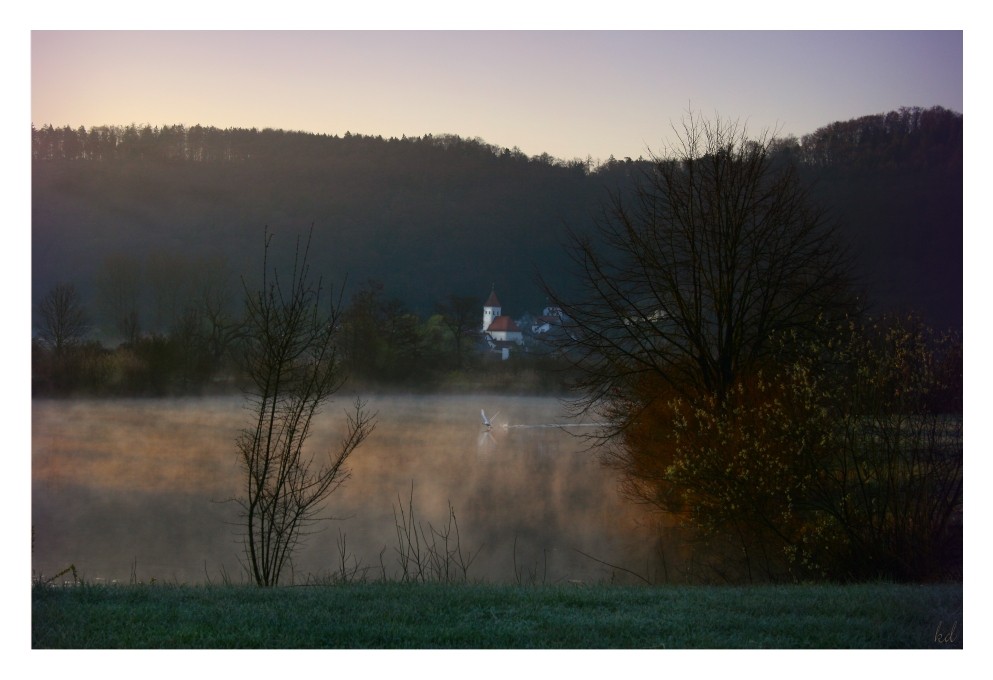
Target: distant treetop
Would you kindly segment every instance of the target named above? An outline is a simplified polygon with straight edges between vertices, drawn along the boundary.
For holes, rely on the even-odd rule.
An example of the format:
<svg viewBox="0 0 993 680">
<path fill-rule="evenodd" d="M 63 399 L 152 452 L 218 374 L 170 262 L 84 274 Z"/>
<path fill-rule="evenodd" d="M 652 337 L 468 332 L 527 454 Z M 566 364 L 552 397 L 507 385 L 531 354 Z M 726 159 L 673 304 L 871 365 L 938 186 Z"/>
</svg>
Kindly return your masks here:
<svg viewBox="0 0 993 680">
<path fill-rule="evenodd" d="M 507 148 L 489 144 L 479 137 L 465 138 L 453 134 L 427 135 L 420 137 L 385 138 L 348 132 L 341 136 L 278 129 L 236 128 L 221 129 L 213 127 L 175 125 L 158 127 L 147 125 L 80 127 L 76 129 L 66 126 L 59 128 L 49 124 L 36 129 L 32 124 L 32 156 L 34 160 L 94 160 L 127 159 L 217 162 L 245 161 L 254 158 L 280 159 L 336 154 L 343 155 L 384 147 L 431 148 L 465 155 L 590 171 L 591 162 L 580 159 L 565 161 L 544 153 L 529 157 L 517 147 Z"/>
<path fill-rule="evenodd" d="M 342 156 L 402 149 L 437 150 L 485 161 L 501 161 L 563 168 L 586 173 L 629 171 L 631 166 L 643 164 L 639 161 L 608 159 L 603 162 L 590 158 L 565 161 L 544 153 L 529 157 L 517 147 L 509 148 L 489 144 L 480 138 L 466 138 L 450 134 L 384 138 L 347 132 L 342 136 L 275 129 L 220 128 L 177 125 L 157 127 L 132 125 L 124 126 L 72 127 L 32 126 L 32 156 L 35 161 L 135 159 L 204 162 L 229 162 L 253 159 L 320 159 L 335 155 Z M 962 164 L 963 115 L 938 106 L 930 108 L 912 107 L 832 123 L 798 139 L 794 135 L 783 138 L 776 145 L 780 151 L 798 154 L 804 163 L 823 166 L 947 165 Z"/>
<path fill-rule="evenodd" d="M 797 142 L 796 138 L 789 139 L 784 146 L 794 146 L 804 162 L 819 165 L 873 166 L 888 165 L 961 165 L 963 141 L 963 115 L 939 106 L 930 108 L 906 107 L 888 113 L 865 116 L 845 121 L 832 123 L 804 136 Z"/>
</svg>

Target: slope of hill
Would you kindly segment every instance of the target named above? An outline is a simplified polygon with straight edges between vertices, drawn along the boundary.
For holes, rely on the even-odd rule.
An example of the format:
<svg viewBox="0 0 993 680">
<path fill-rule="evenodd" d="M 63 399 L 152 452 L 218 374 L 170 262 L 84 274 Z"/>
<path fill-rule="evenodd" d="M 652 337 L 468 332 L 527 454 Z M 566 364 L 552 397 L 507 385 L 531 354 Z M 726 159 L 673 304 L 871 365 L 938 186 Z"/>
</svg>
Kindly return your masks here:
<svg viewBox="0 0 993 680">
<path fill-rule="evenodd" d="M 294 133 L 264 132 L 253 136 L 257 144 L 242 157 L 199 155 L 201 160 L 122 150 L 114 157 L 38 160 L 34 163 L 33 230 L 35 291 L 44 291 L 52 280 L 67 278 L 86 285 L 107 253 L 121 251 L 141 255 L 162 250 L 224 254 L 238 271 L 256 272 L 265 225 L 283 241 L 277 251 L 285 250 L 292 237 L 314 226 L 313 259 L 316 269 L 339 281 L 346 273 L 353 282 L 377 277 L 416 309 L 426 311 L 447 293 L 484 294 L 495 283 L 513 307 L 538 307 L 543 301 L 530 284 L 532 262 L 554 272 L 562 258 L 557 240 L 562 223 L 580 223 L 595 204 L 600 182 L 578 166 L 557 165 L 511 152 L 499 153 L 478 142 L 453 138 L 386 140 L 353 135 L 340 139 Z M 235 138 L 239 131 L 217 132 Z"/>
<path fill-rule="evenodd" d="M 332 281 L 377 279 L 422 315 L 447 294 L 485 295 L 494 283 L 510 315 L 540 309 L 545 301 L 531 280 L 537 268 L 554 285 L 563 281 L 565 260 L 559 244 L 565 225 L 584 230 L 609 189 L 624 188 L 647 162 L 612 160 L 595 168 L 578 161 L 566 162 L 451 136 L 393 139 L 348 134 L 339 137 L 273 130 L 221 130 L 200 127 L 57 129 L 49 127 L 33 130 L 33 296 L 36 301 L 56 281 L 73 281 L 89 298 L 96 269 L 108 254 L 126 252 L 142 258 L 151 253 L 220 254 L 239 272 L 258 272 L 264 226 L 275 232 L 284 246 L 314 225 L 312 256 L 315 268 Z M 962 326 L 962 115 L 937 109 L 909 109 L 829 125 L 799 140 L 786 140 L 782 148 L 800 158 L 820 197 L 834 208 L 857 247 L 860 268 L 879 309 L 914 307 L 928 312 L 939 326 Z"/>
</svg>

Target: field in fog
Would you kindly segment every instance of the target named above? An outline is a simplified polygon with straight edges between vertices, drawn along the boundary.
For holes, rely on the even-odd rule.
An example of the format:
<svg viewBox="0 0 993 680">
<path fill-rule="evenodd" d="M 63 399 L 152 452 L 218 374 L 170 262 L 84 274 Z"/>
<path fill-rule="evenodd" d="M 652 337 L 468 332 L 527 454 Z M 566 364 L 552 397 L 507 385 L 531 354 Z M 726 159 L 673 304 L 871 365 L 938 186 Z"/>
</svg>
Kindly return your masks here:
<svg viewBox="0 0 993 680">
<path fill-rule="evenodd" d="M 370 567 L 369 578 L 381 576 L 380 552 L 388 575 L 396 574 L 394 509 L 400 496 L 405 506 L 413 481 L 416 519 L 438 526 L 446 519 L 449 500 L 458 517 L 463 549 L 481 550 L 468 576 L 493 581 L 514 581 L 514 541 L 517 565 L 536 569 L 539 581 L 611 579 L 611 570 L 576 553 L 577 549 L 606 561 L 643 571 L 652 544 L 642 511 L 618 498 L 616 475 L 600 467 L 579 435 L 583 428 L 514 427 L 568 422 L 556 398 L 464 396 L 373 397 L 368 406 L 379 414 L 376 431 L 350 459 L 351 479 L 332 496 L 326 513 L 340 519 L 323 523 L 296 555 L 293 567 L 296 580 L 336 567 L 338 530 L 346 533 L 348 550 Z M 33 569 L 50 575 L 73 562 L 87 580 L 128 580 L 133 559 L 137 561 L 137 578 L 189 582 L 219 579 L 222 565 L 237 583 L 242 577 L 238 559 L 242 556 L 235 504 L 220 502 L 240 493 L 241 474 L 233 442 L 249 418 L 240 397 L 160 400 L 34 400 L 32 422 L 32 520 L 35 531 Z M 324 452 L 342 436 L 348 398 L 339 398 L 316 419 L 311 448 Z M 483 435 L 479 410 L 499 414 L 492 434 Z"/>
</svg>

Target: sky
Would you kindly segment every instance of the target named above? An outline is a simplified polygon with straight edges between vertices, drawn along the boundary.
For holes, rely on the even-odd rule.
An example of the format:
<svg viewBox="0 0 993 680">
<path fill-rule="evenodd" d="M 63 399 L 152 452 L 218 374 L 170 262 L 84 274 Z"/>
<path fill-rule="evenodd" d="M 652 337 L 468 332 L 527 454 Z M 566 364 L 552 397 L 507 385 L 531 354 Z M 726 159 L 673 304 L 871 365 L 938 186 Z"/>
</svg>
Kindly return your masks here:
<svg viewBox="0 0 993 680">
<path fill-rule="evenodd" d="M 628 31 L 504 32 L 498 31 L 214 32 L 32 31 L 31 36 L 31 117 L 34 125 L 177 124 L 225 127 L 279 128 L 340 135 L 348 132 L 391 137 L 452 133 L 535 154 L 546 152 L 558 158 L 639 157 L 671 140 L 687 110 L 737 119 L 755 133 L 768 129 L 799 136 L 831 122 L 911 106 L 943 106 L 963 113 L 963 35 L 961 31 L 761 32 Z"/>
</svg>

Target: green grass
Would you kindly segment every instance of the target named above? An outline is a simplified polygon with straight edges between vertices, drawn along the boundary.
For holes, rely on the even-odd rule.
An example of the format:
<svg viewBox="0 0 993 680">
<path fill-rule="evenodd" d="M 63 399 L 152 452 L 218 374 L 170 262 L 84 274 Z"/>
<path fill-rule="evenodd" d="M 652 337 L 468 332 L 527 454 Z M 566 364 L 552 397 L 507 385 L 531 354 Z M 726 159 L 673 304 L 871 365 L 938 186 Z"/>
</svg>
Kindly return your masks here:
<svg viewBox="0 0 993 680">
<path fill-rule="evenodd" d="M 245 586 L 113 586 L 35 587 L 32 592 L 32 644 L 34 648 L 662 648 L 851 648 L 962 647 L 962 584 L 922 585 L 873 584 L 728 587 L 659 587 L 577 586 L 520 587 L 504 585 L 416 585 L 372 583 L 342 586 L 263 589 Z M 958 621 L 954 642 L 940 644 L 933 639 L 940 620 L 945 633 Z"/>
</svg>

